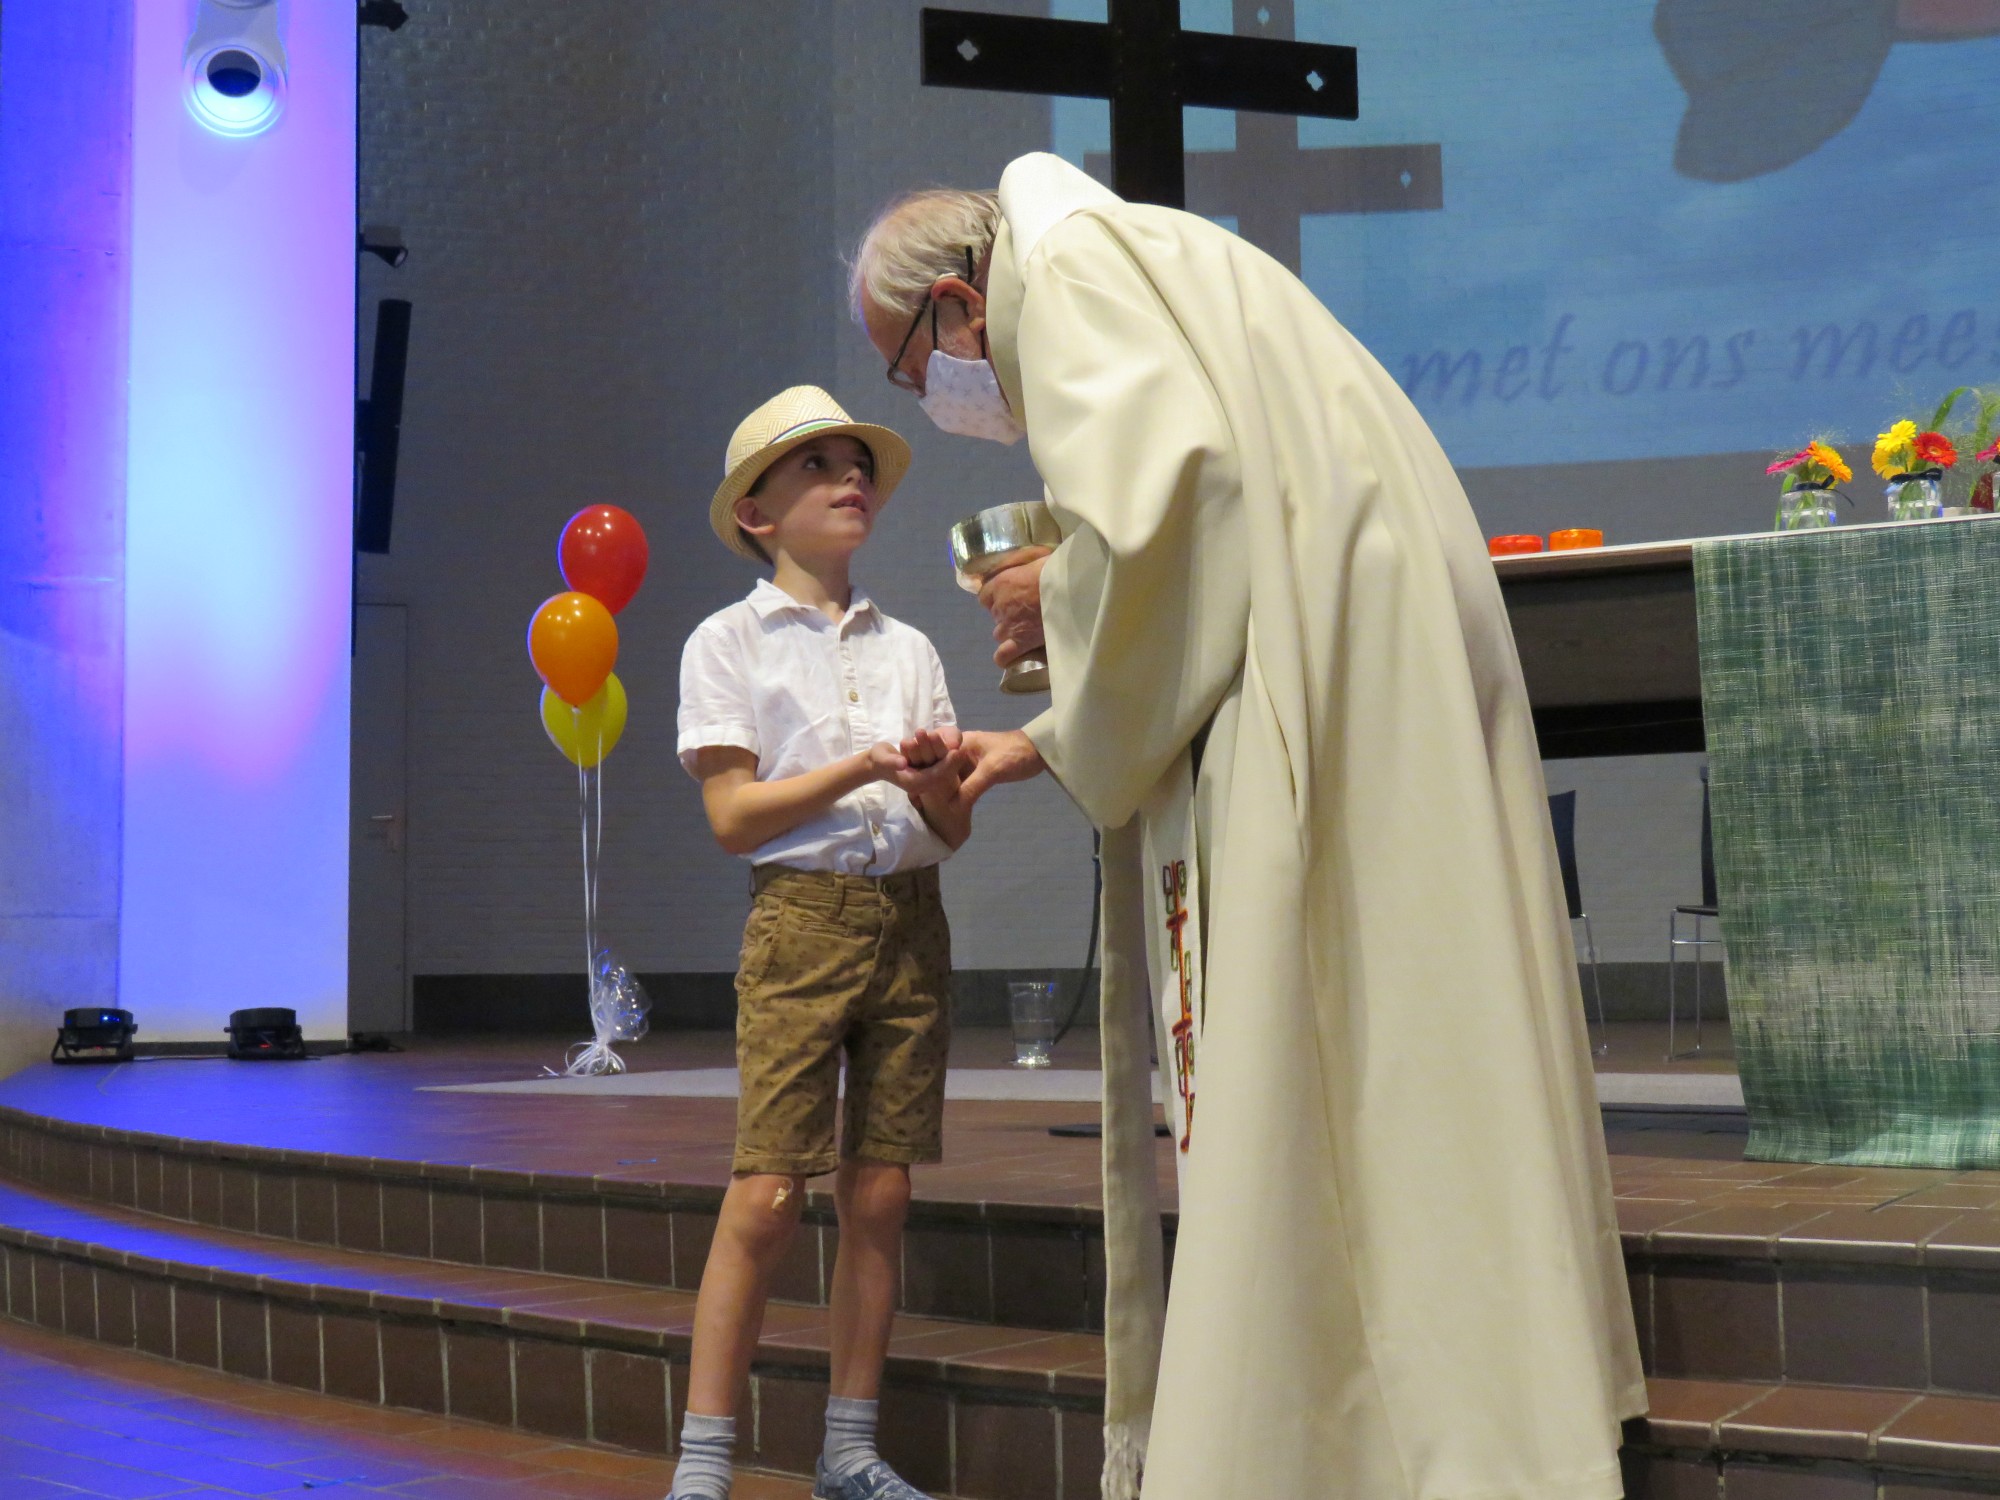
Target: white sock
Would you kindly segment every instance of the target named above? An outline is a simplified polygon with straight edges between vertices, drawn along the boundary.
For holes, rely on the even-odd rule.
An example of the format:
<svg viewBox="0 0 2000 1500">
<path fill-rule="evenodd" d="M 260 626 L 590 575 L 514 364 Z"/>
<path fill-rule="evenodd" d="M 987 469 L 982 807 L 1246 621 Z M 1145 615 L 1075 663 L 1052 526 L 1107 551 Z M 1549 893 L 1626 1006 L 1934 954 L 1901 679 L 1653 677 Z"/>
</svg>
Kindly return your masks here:
<svg viewBox="0 0 2000 1500">
<path fill-rule="evenodd" d="M 826 1413 L 826 1430 L 822 1459 L 828 1472 L 836 1478 L 846 1478 L 879 1458 L 875 1445 L 879 1403 L 875 1400 L 829 1397 Z"/>
<path fill-rule="evenodd" d="M 729 1500 L 736 1421 L 730 1416 L 705 1416 L 690 1411 L 685 1415 L 681 1438 L 681 1450 L 668 1500 Z"/>
</svg>

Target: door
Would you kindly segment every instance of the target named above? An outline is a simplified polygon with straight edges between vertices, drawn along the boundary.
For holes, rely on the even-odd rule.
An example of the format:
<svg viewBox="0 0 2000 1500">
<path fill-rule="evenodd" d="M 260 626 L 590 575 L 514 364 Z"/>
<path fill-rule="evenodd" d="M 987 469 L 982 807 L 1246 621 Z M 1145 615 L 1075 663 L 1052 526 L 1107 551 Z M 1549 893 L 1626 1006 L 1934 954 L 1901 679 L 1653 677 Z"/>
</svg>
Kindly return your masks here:
<svg viewBox="0 0 2000 1500">
<path fill-rule="evenodd" d="M 404 1032 L 410 1030 L 406 948 L 406 814 L 405 791 L 407 608 L 400 604 L 360 604 L 356 614 L 356 636 L 352 667 L 351 834 L 349 950 L 349 1032 Z"/>
</svg>

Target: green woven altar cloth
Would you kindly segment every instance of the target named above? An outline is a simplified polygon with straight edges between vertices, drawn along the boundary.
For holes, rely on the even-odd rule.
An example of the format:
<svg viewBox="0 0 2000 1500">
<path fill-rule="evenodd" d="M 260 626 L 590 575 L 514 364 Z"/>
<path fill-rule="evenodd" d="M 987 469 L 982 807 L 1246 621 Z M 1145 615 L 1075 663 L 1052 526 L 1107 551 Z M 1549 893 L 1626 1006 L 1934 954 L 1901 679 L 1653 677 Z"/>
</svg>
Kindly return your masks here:
<svg viewBox="0 0 2000 1500">
<path fill-rule="evenodd" d="M 1968 522 L 1726 540 L 1697 544 L 1695 566 L 1719 901 L 1726 947 L 1730 1015 L 1751 1127 L 1747 1154 L 1754 1159 L 1939 1167 L 2000 1167 L 2000 522 Z"/>
</svg>

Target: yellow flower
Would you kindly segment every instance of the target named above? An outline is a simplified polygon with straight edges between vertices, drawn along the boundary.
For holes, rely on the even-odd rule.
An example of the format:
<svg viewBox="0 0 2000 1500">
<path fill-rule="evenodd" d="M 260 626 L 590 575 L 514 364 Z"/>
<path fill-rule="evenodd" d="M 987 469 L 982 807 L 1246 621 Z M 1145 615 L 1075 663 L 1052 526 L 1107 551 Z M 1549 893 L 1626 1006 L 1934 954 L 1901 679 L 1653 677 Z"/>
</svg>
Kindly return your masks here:
<svg viewBox="0 0 2000 1500">
<path fill-rule="evenodd" d="M 1898 473 L 1906 472 L 1911 461 L 1917 425 L 1912 420 L 1903 420 L 1893 425 L 1888 432 L 1879 434 L 1872 457 L 1872 465 L 1876 473 L 1885 479 Z"/>
<path fill-rule="evenodd" d="M 1828 478 L 1837 483 L 1846 483 L 1852 480 L 1852 471 L 1838 452 L 1826 444 L 1815 440 L 1808 445 L 1809 461 L 1824 469 Z"/>
</svg>

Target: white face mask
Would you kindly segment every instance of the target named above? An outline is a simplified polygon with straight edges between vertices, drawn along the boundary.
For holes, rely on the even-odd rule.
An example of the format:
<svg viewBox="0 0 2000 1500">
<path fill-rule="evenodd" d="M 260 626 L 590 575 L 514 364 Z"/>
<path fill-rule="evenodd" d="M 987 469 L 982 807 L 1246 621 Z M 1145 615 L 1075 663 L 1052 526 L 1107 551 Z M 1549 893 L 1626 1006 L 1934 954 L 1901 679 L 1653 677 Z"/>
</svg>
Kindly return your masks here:
<svg viewBox="0 0 2000 1500">
<path fill-rule="evenodd" d="M 940 430 L 950 433 L 1012 445 L 1024 435 L 1024 430 L 1010 409 L 993 368 L 986 359 L 965 360 L 933 348 L 926 367 L 925 391 L 919 402 L 927 416 Z"/>
</svg>

